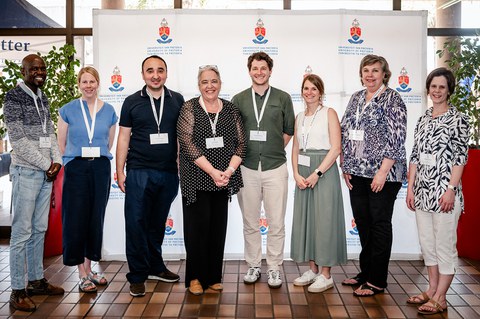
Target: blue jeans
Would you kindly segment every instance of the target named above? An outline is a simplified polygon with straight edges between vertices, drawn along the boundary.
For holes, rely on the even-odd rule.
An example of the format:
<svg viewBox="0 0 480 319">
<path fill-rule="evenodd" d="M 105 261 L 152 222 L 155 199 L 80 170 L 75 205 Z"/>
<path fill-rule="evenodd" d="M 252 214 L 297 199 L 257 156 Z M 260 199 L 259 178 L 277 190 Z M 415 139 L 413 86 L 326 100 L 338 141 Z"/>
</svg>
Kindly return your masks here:
<svg viewBox="0 0 480 319">
<path fill-rule="evenodd" d="M 126 185 L 125 210 L 126 244 L 126 255 L 130 272 L 127 274 L 127 278 L 130 283 L 142 283 L 147 279 L 148 275 L 158 274 L 166 269 L 162 256 L 162 245 L 165 233 L 165 225 L 170 209 L 171 204 L 177 195 L 179 182 L 178 175 L 179 174 L 151 169 L 131 169 L 127 172 Z"/>
<path fill-rule="evenodd" d="M 44 239 L 48 224 L 48 220 L 52 187 L 52 183 L 46 181 L 44 171 L 31 169 L 24 167 L 12 165 L 10 171 L 12 178 L 12 191 L 13 197 L 12 201 L 14 216 L 12 223 L 10 245 L 10 266 L 11 288 L 16 290 L 21 289 L 25 289 L 26 285 L 25 280 L 25 273 L 28 272 L 28 281 L 38 280 L 44 278 L 43 271 Z"/>
</svg>

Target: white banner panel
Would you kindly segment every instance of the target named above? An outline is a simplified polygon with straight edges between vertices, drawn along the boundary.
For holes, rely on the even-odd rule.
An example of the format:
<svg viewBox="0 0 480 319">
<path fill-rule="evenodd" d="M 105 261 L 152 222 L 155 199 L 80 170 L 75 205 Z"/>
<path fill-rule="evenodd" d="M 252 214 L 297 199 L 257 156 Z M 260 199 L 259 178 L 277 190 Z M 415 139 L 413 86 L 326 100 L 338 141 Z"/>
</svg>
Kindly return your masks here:
<svg viewBox="0 0 480 319">
<path fill-rule="evenodd" d="M 141 63 L 145 57 L 154 54 L 162 56 L 168 64 L 168 78 L 166 86 L 183 94 L 186 100 L 199 94 L 197 84 L 197 74 L 199 65 L 216 64 L 220 70 L 223 82 L 221 96 L 227 99 L 251 85 L 246 64 L 248 55 L 257 51 L 266 51 L 275 60 L 270 84 L 291 93 L 296 113 L 304 109 L 299 90 L 304 75 L 308 70 L 318 75 L 325 81 L 326 91 L 325 104 L 336 109 L 341 118 L 352 93 L 362 89 L 359 74 L 359 63 L 363 56 L 370 53 L 384 56 L 390 64 L 392 75 L 389 85 L 401 94 L 408 107 L 408 123 L 407 154 L 411 151 L 415 123 L 427 106 L 423 88 L 426 76 L 426 12 L 334 10 L 322 11 L 224 10 L 94 10 L 94 63 L 101 75 L 102 99 L 113 104 L 119 114 L 124 98 L 144 86 L 141 76 Z M 414 216 L 405 206 L 406 183 L 398 195 L 393 219 L 394 231 L 392 258 L 419 258 L 420 252 Z M 125 259 L 125 240 L 123 204 L 124 196 L 113 182 L 106 216 L 103 253 L 106 260 Z M 167 224 L 164 248 L 166 258 L 184 258 L 181 200 L 180 194 L 173 204 Z M 241 213 L 235 196 L 230 205 L 225 258 L 243 258 L 243 238 Z M 361 249 L 349 202 L 348 190 L 344 187 L 346 230 L 349 257 L 356 257 Z M 290 164 L 291 143 L 286 147 L 290 173 L 289 196 L 287 204 L 285 258 L 289 258 L 294 185 Z M 268 232 L 268 222 L 259 218 L 259 230 Z"/>
</svg>

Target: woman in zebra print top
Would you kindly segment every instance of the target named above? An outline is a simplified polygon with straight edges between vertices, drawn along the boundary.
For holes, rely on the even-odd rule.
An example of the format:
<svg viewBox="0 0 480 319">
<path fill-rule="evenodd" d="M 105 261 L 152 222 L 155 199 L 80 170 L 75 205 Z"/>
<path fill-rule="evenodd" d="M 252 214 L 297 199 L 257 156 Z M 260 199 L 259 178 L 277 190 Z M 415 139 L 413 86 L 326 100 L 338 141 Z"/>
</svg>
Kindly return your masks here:
<svg viewBox="0 0 480 319">
<path fill-rule="evenodd" d="M 427 76 L 426 88 L 433 105 L 417 122 L 414 138 L 414 145 L 410 159 L 409 172 L 409 179 L 406 202 L 409 209 L 416 212 L 417 226 L 422 253 L 428 270 L 429 286 L 427 290 L 419 295 L 410 297 L 406 303 L 422 305 L 418 308 L 420 314 L 431 314 L 445 311 L 447 306 L 446 293 L 451 283 L 458 264 L 456 245 L 456 236 L 458 220 L 463 207 L 463 199 L 461 183 L 462 172 L 467 159 L 469 132 L 468 118 L 449 105 L 448 100 L 454 91 L 455 81 L 453 73 L 445 68 L 437 68 Z"/>
</svg>

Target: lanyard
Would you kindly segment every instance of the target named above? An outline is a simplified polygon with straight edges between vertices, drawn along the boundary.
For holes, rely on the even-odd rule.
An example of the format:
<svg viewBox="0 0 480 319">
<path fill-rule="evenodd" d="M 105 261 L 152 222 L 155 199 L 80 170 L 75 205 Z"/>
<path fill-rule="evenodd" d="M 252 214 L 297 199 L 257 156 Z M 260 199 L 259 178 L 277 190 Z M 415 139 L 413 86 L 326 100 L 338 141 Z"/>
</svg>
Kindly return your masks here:
<svg viewBox="0 0 480 319">
<path fill-rule="evenodd" d="M 308 128 L 308 130 L 305 135 L 305 119 L 306 117 L 304 112 L 302 123 L 302 137 L 303 145 L 303 149 L 305 152 L 307 148 L 307 144 L 310 132 L 314 122 L 317 114 L 323 107 L 322 103 L 321 105 L 320 103 L 315 112 Z"/>
<path fill-rule="evenodd" d="M 253 86 L 251 90 L 252 94 L 252 97 L 254 112 L 256 118 L 257 124 L 257 130 L 259 130 L 261 120 L 262 120 L 267 102 L 271 91 L 270 86 L 269 88 L 262 106 L 260 113 L 260 116 L 258 113 L 258 109 L 255 96 L 255 92 L 253 88 Z"/>
<path fill-rule="evenodd" d="M 157 132 L 160 133 L 160 125 L 163 114 L 164 104 L 165 90 L 164 88 L 161 96 L 160 103 L 159 115 L 157 115 L 155 107 L 154 99 L 150 92 L 149 92 L 147 88 L 146 91 L 149 97 L 151 105 L 152 111 L 154 115 L 155 120 L 157 124 Z"/>
<path fill-rule="evenodd" d="M 21 82 L 21 86 L 23 90 L 30 94 L 34 101 L 35 106 L 40 119 L 41 124 L 43 133 L 46 134 L 47 132 L 46 128 L 47 120 L 47 115 L 42 101 L 40 97 L 41 97 L 41 93 L 40 89 L 37 90 L 38 96 L 25 84 Z M 42 106 L 42 110 L 44 113 L 44 118 L 42 122 L 42 116 L 41 116 L 39 107 L 37 102 L 37 98 L 40 98 L 41 106 Z"/>
<path fill-rule="evenodd" d="M 84 121 L 87 131 L 89 142 L 89 144 L 92 144 L 92 142 L 94 134 L 96 119 L 97 107 L 97 103 L 98 99 L 96 98 L 95 100 L 92 119 L 92 124 L 90 127 L 86 113 L 84 104 L 82 99 L 80 98 L 79 98 L 81 110 L 83 115 Z M 87 103 L 87 107 L 88 109 L 88 105 Z"/>
<path fill-rule="evenodd" d="M 385 87 L 385 86 L 383 83 L 380 88 L 376 91 L 368 103 L 365 103 L 365 105 L 361 112 L 360 111 L 361 104 L 359 103 L 357 107 L 356 114 L 356 128 L 358 128 L 358 125 L 359 119 L 365 110 L 371 103 L 381 92 Z M 366 101 L 366 96 L 367 92 L 365 94 L 365 99 Z"/>
<path fill-rule="evenodd" d="M 216 128 L 219 116 L 220 110 L 220 103 L 218 98 L 217 100 L 218 106 L 218 110 L 216 113 L 214 121 L 212 121 L 209 115 L 207 110 L 202 96 L 200 96 L 199 101 L 200 104 L 207 115 L 207 117 L 210 123 L 213 135 L 213 137 L 216 137 Z"/>
</svg>

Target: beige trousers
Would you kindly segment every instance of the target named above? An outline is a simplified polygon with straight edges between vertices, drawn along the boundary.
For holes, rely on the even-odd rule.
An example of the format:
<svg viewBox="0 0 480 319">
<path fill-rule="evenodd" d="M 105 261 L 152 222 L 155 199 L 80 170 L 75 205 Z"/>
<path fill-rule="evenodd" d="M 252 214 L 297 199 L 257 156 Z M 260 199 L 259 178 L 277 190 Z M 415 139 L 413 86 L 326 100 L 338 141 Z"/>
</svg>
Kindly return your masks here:
<svg viewBox="0 0 480 319">
<path fill-rule="evenodd" d="M 457 239 L 457 226 L 461 211 L 460 200 L 456 197 L 454 208 L 451 213 L 435 213 L 427 212 L 417 209 L 416 212 L 416 218 L 419 240 L 424 260 L 425 266 L 433 266 L 438 265 L 439 273 L 446 275 L 453 275 L 458 267 L 458 255 L 456 247 Z"/>
<path fill-rule="evenodd" d="M 243 179 L 244 186 L 237 195 L 243 218 L 243 229 L 244 237 L 245 259 L 249 267 L 260 267 L 262 256 L 262 239 L 259 227 L 259 223 L 262 204 L 262 200 L 268 225 L 266 260 L 268 269 L 278 270 L 283 262 L 285 235 L 285 220 L 288 186 L 288 172 L 286 163 L 277 168 L 262 172 L 260 164 L 258 170 L 254 170 L 241 166 L 241 170 Z"/>
</svg>

